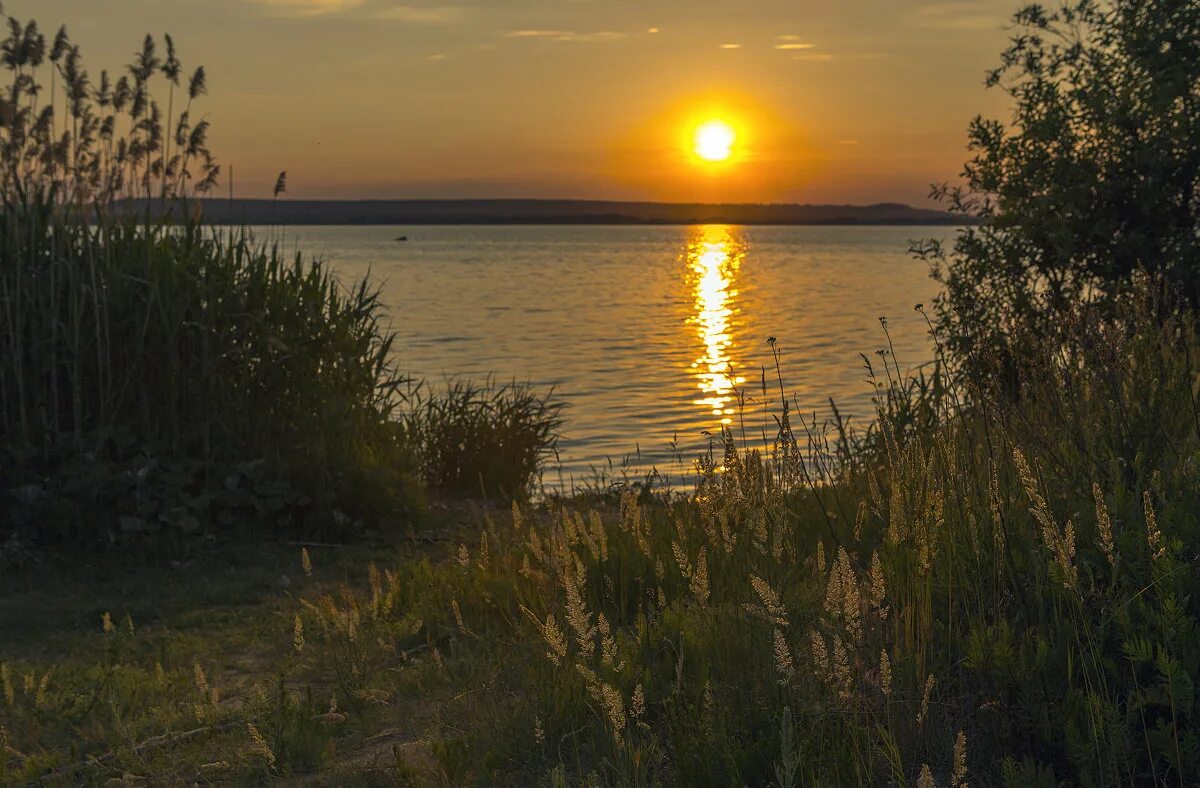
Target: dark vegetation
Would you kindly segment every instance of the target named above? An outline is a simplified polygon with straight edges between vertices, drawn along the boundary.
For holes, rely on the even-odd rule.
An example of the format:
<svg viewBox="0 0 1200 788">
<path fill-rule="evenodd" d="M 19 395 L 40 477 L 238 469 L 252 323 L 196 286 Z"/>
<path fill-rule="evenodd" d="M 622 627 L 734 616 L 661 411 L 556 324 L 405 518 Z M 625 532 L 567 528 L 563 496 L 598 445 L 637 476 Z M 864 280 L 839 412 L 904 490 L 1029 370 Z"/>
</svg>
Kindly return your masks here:
<svg viewBox="0 0 1200 788">
<path fill-rule="evenodd" d="M 378 323 L 367 320 L 350 360 L 304 368 L 309 378 L 374 370 L 376 384 L 330 410 L 364 436 L 407 451 L 418 479 L 457 493 L 518 499 L 511 508 L 437 509 L 425 531 L 363 546 L 261 544 L 234 559 L 218 588 L 188 564 L 166 582 L 120 577 L 137 602 L 102 595 L 65 633 L 31 610 L 66 615 L 54 572 L 15 574 L 2 616 L 53 646 L 0 644 L 0 769 L 14 780 L 266 781 L 307 775 L 326 784 L 773 785 L 1190 785 L 1200 782 L 1200 571 L 1200 411 L 1196 399 L 1195 245 L 1198 234 L 1197 0 L 1123 1 L 1021 11 L 997 83 L 1012 91 L 1016 112 L 1012 123 L 975 122 L 964 187 L 940 192 L 983 223 L 963 231 L 952 249 L 925 247 L 947 287 L 931 323 L 938 363 L 913 379 L 883 350 L 872 364 L 879 421 L 858 436 L 801 422 L 780 390 L 775 434 L 754 445 L 726 433 L 712 456 L 698 458 L 696 487 L 681 493 L 641 488 L 521 503 L 558 426 L 558 409 L 519 387 L 452 385 L 445 396 L 398 398 Z M 70 461 L 80 410 L 69 407 L 74 365 L 49 360 L 18 380 L 56 408 L 33 408 L 20 447 L 33 454 L 10 467 L 32 475 L 56 445 Z M 161 411 L 132 406 L 120 425 L 174 452 L 196 440 L 157 414 L 188 413 L 182 395 Z M 403 468 L 386 453 L 344 461 L 331 437 L 322 471 Z M 274 474 L 287 471 L 285 450 L 239 435 L 225 446 L 252 447 Z M 192 242 L 190 227 L 159 231 L 156 242 L 186 263 Z M 409 500 L 407 476 L 375 485 L 387 501 Z M 159 586 L 172 592 L 127 620 L 118 605 L 145 605 Z M 34 254 L 3 259 L 12 272 L 46 259 Z M 325 483 L 353 502 L 363 495 L 335 480 Z M 309 300 L 336 315 L 350 301 Z M 202 469 L 222 455 L 200 441 Z M 93 254 L 124 247 L 100 235 Z M 516 470 L 495 477 L 488 456 Z M 267 422 L 276 441 L 293 427 Z M 48 343 L 50 360 L 73 347 Z M 146 245 L 145 222 L 128 230 Z"/>
<path fill-rule="evenodd" d="M 218 232 L 199 220 L 193 195 L 208 192 L 220 170 L 206 146 L 207 121 L 193 121 L 206 88 L 203 68 L 186 79 L 169 36 L 163 54 L 149 36 L 133 63 L 115 81 L 105 72 L 93 81 L 64 29 L 48 41 L 35 25 L 10 19 L 3 61 L 12 79 L 0 100 L 0 320 L 3 330 L 0 390 L 1 553 L 17 558 L 28 548 L 89 548 L 134 543 L 185 545 L 199 535 L 257 537 L 278 532 L 323 534 L 409 524 L 421 505 L 419 470 L 430 471 L 429 483 L 471 490 L 526 496 L 553 441 L 557 408 L 520 386 L 456 386 L 447 393 L 409 400 L 411 385 L 395 369 L 392 339 L 372 284 L 339 284 L 325 261 L 290 257 L 238 230 Z M 449 471 L 453 451 L 483 461 L 463 444 L 465 428 L 484 452 L 507 451 L 500 478 L 481 487 L 482 468 Z M 113 209 L 114 201 L 134 195 L 144 205 L 175 205 L 184 219 L 178 224 Z M 486 446 L 479 431 L 494 414 L 497 432 Z"/>
</svg>

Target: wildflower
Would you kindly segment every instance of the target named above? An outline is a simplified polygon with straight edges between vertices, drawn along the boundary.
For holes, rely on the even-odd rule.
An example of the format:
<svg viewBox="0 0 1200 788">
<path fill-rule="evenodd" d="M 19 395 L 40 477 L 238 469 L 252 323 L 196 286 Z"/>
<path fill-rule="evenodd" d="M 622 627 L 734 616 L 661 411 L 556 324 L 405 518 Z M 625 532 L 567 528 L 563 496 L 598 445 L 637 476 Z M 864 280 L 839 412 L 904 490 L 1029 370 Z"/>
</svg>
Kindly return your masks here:
<svg viewBox="0 0 1200 788">
<path fill-rule="evenodd" d="M 993 543 L 994 549 L 998 555 L 1005 547 L 1005 535 L 1000 507 L 999 481 L 996 466 L 992 464 L 989 485 L 989 501 L 993 524 Z"/>
<path fill-rule="evenodd" d="M 480 547 L 479 564 L 482 569 L 487 570 L 490 563 L 490 558 L 487 533 L 486 531 L 482 533 Z"/>
<path fill-rule="evenodd" d="M 565 636 L 555 619 L 552 613 L 548 613 L 544 623 L 530 610 L 522 605 L 521 609 L 533 622 L 551 650 L 546 654 L 556 666 L 567 656 L 567 644 Z"/>
<path fill-rule="evenodd" d="M 966 777 L 967 766 L 966 765 L 966 737 L 965 732 L 960 730 L 956 737 L 953 752 L 953 768 L 951 780 L 951 784 L 952 788 L 967 788 Z"/>
<path fill-rule="evenodd" d="M 755 575 L 751 575 L 750 581 L 753 589 L 762 603 L 762 608 L 751 607 L 751 611 L 762 615 L 777 626 L 787 626 L 786 611 L 778 594 L 771 587 L 767 581 Z"/>
<path fill-rule="evenodd" d="M 645 699 L 643 687 L 640 682 L 634 689 L 631 701 L 631 715 L 635 718 L 641 718 L 645 713 Z"/>
<path fill-rule="evenodd" d="M 470 563 L 470 556 L 468 548 L 464 544 L 460 544 L 458 548 L 457 559 L 463 567 L 468 567 Z"/>
<path fill-rule="evenodd" d="M 601 654 L 603 663 L 619 673 L 624 666 L 624 661 L 618 664 L 616 663 L 617 649 L 615 640 L 611 633 L 610 626 L 607 619 L 603 613 L 599 613 L 597 626 L 601 637 Z"/>
<path fill-rule="evenodd" d="M 885 648 L 880 655 L 880 680 L 881 688 L 885 697 L 890 700 L 892 689 L 892 674 L 889 657 Z"/>
<path fill-rule="evenodd" d="M 1098 484 L 1093 483 L 1093 491 L 1098 529 L 1102 548 L 1111 567 L 1115 568 L 1115 553 L 1113 544 L 1112 525 L 1105 503 L 1103 494 Z"/>
<path fill-rule="evenodd" d="M 936 683 L 934 678 L 931 673 L 927 678 L 917 719 L 918 726 L 922 725 L 927 716 L 932 689 Z"/>
<path fill-rule="evenodd" d="M 1162 536 L 1157 524 L 1156 514 L 1153 505 L 1150 491 L 1146 490 L 1143 495 L 1143 506 L 1149 545 L 1153 560 L 1158 560 L 1166 554 L 1166 549 L 1163 543 Z"/>
<path fill-rule="evenodd" d="M 1027 495 L 1034 504 L 1030 511 L 1042 527 L 1043 540 L 1052 553 L 1058 566 L 1064 587 L 1071 588 L 1075 587 L 1077 580 L 1077 573 L 1074 564 L 1075 547 L 1073 525 L 1069 520 L 1061 532 L 1051 514 L 1046 500 L 1039 490 L 1039 485 L 1033 472 L 1020 449 L 1014 448 L 1013 455 L 1020 479 Z"/>
<path fill-rule="evenodd" d="M 923 764 L 921 769 L 917 783 L 917 788 L 936 788 L 936 783 L 933 778 L 930 768 L 927 764 Z"/>
<path fill-rule="evenodd" d="M 594 636 L 595 630 L 591 623 L 591 615 L 588 611 L 582 596 L 585 580 L 585 570 L 577 558 L 574 563 L 574 570 L 568 569 L 563 579 L 567 605 L 567 621 L 574 634 L 581 653 L 585 661 L 590 661 L 595 651 Z"/>
<path fill-rule="evenodd" d="M 577 664 L 576 669 L 583 677 L 590 693 L 607 715 L 614 738 L 619 740 L 625 724 L 625 711 L 622 697 L 619 690 L 598 678 L 594 672 L 585 665 Z"/>
<path fill-rule="evenodd" d="M 2 687 L 5 700 L 8 706 L 14 705 L 15 700 L 14 695 L 14 691 L 11 679 L 9 668 L 6 663 L 0 663 L 0 684 Z"/>
<path fill-rule="evenodd" d="M 835 619 L 841 619 L 852 637 L 856 640 L 862 637 L 861 605 L 857 580 L 850 562 L 848 554 L 844 548 L 839 548 L 837 557 L 830 570 L 825 605 L 826 611 Z"/>
<path fill-rule="evenodd" d="M 130 636 L 134 635 L 135 631 L 135 627 L 130 614 L 126 614 L 124 621 L 124 625 L 127 632 Z"/>
<path fill-rule="evenodd" d="M 293 635 L 293 647 L 297 655 L 302 653 L 305 643 L 303 623 L 299 614 L 297 613 L 294 618 Z"/>
<path fill-rule="evenodd" d="M 311 718 L 315 721 L 327 723 L 336 723 L 343 722 L 347 719 L 347 715 L 339 711 L 336 693 L 331 696 L 329 708 L 327 712 L 323 714 L 317 715 Z"/>
<path fill-rule="evenodd" d="M 307 577 L 311 577 L 313 568 L 309 552 L 308 552 L 307 548 L 302 548 L 301 553 L 301 564 L 303 573 Z"/>
<path fill-rule="evenodd" d="M 533 733 L 535 742 L 539 745 L 544 744 L 544 732 L 540 717 L 535 716 Z M 518 511 L 514 504 L 514 512 Z"/>
<path fill-rule="evenodd" d="M 690 580 L 690 589 L 697 600 L 702 607 L 706 605 L 710 595 L 705 549 L 701 548 L 696 565 L 695 570 Z"/>
<path fill-rule="evenodd" d="M 197 661 L 194 665 L 194 678 L 196 687 L 200 695 L 206 697 L 210 694 L 210 688 L 204 670 Z"/>
<path fill-rule="evenodd" d="M 461 612 L 459 605 L 456 599 L 452 599 L 451 603 L 452 609 L 456 623 L 460 631 L 466 632 L 467 631 Z"/>
<path fill-rule="evenodd" d="M 794 671 L 792 657 L 785 637 L 779 628 L 774 628 L 773 633 L 773 646 L 776 669 L 779 675 L 779 684 L 784 685 L 789 684 Z"/>
<path fill-rule="evenodd" d="M 870 573 L 870 598 L 872 607 L 876 610 L 880 620 L 886 620 L 888 615 L 888 607 L 885 603 L 886 589 L 882 565 L 877 552 L 873 552 Z"/>
<path fill-rule="evenodd" d="M 110 613 L 105 611 L 102 616 L 102 631 L 106 634 L 111 634 L 115 628 Z"/>
<path fill-rule="evenodd" d="M 833 676 L 836 688 L 840 697 L 844 700 L 849 700 L 852 679 L 847 651 L 840 636 L 835 635 L 833 642 L 834 646 L 833 657 Z"/>
<path fill-rule="evenodd" d="M 45 705 L 46 695 L 51 674 L 51 670 L 48 670 L 42 677 L 38 683 L 34 699 L 35 707 L 40 709 Z"/>
<path fill-rule="evenodd" d="M 275 755 L 260 732 L 253 723 L 247 722 L 248 733 L 251 739 L 253 751 L 265 759 L 270 769 L 274 769 L 276 761 Z"/>
<path fill-rule="evenodd" d="M 830 673 L 830 666 L 828 653 L 826 643 L 824 638 L 816 629 L 810 630 L 810 648 L 812 655 L 813 661 L 818 669 L 819 674 L 823 679 L 828 677 Z"/>
</svg>

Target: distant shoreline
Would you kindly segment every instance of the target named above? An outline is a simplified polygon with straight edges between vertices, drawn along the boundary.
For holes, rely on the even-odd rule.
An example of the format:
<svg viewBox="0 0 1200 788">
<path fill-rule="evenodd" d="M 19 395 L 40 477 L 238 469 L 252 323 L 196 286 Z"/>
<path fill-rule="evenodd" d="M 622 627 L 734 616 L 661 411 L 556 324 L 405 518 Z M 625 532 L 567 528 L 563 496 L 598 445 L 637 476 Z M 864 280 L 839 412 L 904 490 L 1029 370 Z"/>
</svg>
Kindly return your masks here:
<svg viewBox="0 0 1200 788">
<path fill-rule="evenodd" d="M 209 199 L 188 202 L 193 208 L 198 201 L 203 219 L 215 225 L 369 225 L 399 226 L 430 225 L 546 225 L 645 226 L 722 224 L 776 226 L 871 226 L 962 225 L 972 223 L 966 218 L 955 214 L 894 203 L 863 205 L 657 203 L 571 200 L 329 200 Z M 144 214 L 146 203 L 141 200 L 119 202 L 115 207 L 118 212 Z M 165 209 L 179 219 L 183 214 L 179 206 L 169 206 Z M 156 200 L 151 207 L 151 212 L 161 216 L 165 211 Z"/>
</svg>

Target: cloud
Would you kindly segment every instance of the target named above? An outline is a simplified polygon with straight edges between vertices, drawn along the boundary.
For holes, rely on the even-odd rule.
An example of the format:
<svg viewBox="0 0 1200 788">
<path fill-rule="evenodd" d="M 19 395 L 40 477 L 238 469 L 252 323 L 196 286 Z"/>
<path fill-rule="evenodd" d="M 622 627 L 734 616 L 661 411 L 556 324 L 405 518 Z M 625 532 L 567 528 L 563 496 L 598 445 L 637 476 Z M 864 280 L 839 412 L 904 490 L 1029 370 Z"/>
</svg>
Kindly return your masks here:
<svg viewBox="0 0 1200 788">
<path fill-rule="evenodd" d="M 742 48 L 742 44 L 738 43 L 727 43 L 719 45 L 721 49 L 733 50 Z"/>
<path fill-rule="evenodd" d="M 834 55 L 826 53 L 804 53 L 802 54 L 793 55 L 792 59 L 794 60 L 816 62 L 826 62 L 834 59 Z"/>
<path fill-rule="evenodd" d="M 647 31 L 648 34 L 656 34 L 660 32 L 660 29 L 657 27 L 650 27 Z"/>
<path fill-rule="evenodd" d="M 304 18 L 335 15 L 354 19 L 392 21 L 423 24 L 443 24 L 457 21 L 465 15 L 466 8 L 446 5 L 418 5 L 396 4 L 382 0 L 251 0 L 257 4 L 272 10 L 280 15 Z"/>
<path fill-rule="evenodd" d="M 804 42 L 801 36 L 793 34 L 784 34 L 776 36 L 777 42 L 774 48 L 778 50 L 802 50 L 811 49 L 815 47 L 813 43 Z"/>
<path fill-rule="evenodd" d="M 443 24 L 458 21 L 465 15 L 465 8 L 450 6 L 427 7 L 404 5 L 381 7 L 371 15 L 376 19 L 417 23 Z"/>
<path fill-rule="evenodd" d="M 1003 27 L 1004 21 L 996 15 L 984 12 L 978 3 L 968 2 L 946 2 L 919 7 L 916 11 L 916 24 L 921 27 L 940 30 L 997 30 Z"/>
<path fill-rule="evenodd" d="M 298 16 L 315 16 L 339 13 L 358 8 L 363 5 L 364 0 L 254 0 L 259 4 L 277 10 L 282 13 Z"/>
<path fill-rule="evenodd" d="M 432 62 L 437 62 L 445 60 L 447 58 L 447 54 L 443 53 L 437 53 L 426 56 L 425 60 Z"/>
<path fill-rule="evenodd" d="M 621 40 L 629 37 L 626 33 L 614 31 L 600 31 L 584 33 L 566 30 L 540 29 L 513 30 L 503 34 L 508 38 L 524 38 L 528 39 L 541 38 L 564 42 L 600 43 Z"/>
</svg>

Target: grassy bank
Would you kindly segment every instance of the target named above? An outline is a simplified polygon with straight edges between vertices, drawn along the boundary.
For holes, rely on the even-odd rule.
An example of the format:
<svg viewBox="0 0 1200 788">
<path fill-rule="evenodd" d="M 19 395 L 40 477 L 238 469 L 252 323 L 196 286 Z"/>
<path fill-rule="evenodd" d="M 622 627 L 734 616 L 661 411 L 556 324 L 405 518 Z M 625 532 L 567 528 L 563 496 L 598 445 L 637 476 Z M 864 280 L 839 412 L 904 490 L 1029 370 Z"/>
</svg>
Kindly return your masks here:
<svg viewBox="0 0 1200 788">
<path fill-rule="evenodd" d="M 97 779 L 130 773 L 148 779 L 256 780 L 307 775 L 326 782 L 457 784 L 1007 784 L 1193 782 L 1195 771 L 1196 588 L 1198 430 L 1191 369 L 1192 323 L 1146 286 L 1109 320 L 1084 311 L 1071 318 L 1075 344 L 1030 346 L 1023 363 L 1026 396 L 1016 402 L 961 383 L 913 409 L 884 353 L 876 450 L 839 451 L 834 436 L 808 433 L 779 404 L 780 430 L 768 446 L 749 446 L 729 434 L 692 495 L 627 494 L 443 515 L 453 525 L 392 542 L 344 547 L 266 546 L 228 569 L 229 579 L 195 593 L 221 555 L 139 577 L 138 608 L 100 597 L 85 611 L 42 591 L 35 572 L 6 607 L 5 665 L 10 773 L 29 778 L 67 768 Z M 978 407 L 959 408 L 955 396 L 969 393 Z"/>
</svg>

